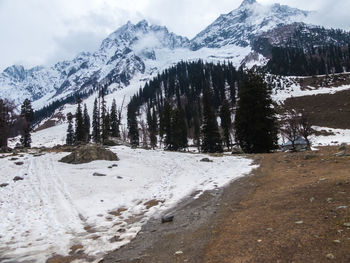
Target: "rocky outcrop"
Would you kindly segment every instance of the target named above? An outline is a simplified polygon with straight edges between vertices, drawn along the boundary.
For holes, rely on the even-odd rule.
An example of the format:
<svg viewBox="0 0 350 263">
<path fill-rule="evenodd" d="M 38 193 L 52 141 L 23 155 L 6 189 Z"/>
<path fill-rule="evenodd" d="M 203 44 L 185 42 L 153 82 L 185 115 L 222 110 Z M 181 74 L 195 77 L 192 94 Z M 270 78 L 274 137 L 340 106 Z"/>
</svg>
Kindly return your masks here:
<svg viewBox="0 0 350 263">
<path fill-rule="evenodd" d="M 60 162 L 62 162 L 70 164 L 78 164 L 87 163 L 98 160 L 117 161 L 119 160 L 118 156 L 114 153 L 112 151 L 108 150 L 103 147 L 99 145 L 83 145 L 85 146 L 81 146 L 76 149 L 70 154 L 61 159 Z"/>
</svg>

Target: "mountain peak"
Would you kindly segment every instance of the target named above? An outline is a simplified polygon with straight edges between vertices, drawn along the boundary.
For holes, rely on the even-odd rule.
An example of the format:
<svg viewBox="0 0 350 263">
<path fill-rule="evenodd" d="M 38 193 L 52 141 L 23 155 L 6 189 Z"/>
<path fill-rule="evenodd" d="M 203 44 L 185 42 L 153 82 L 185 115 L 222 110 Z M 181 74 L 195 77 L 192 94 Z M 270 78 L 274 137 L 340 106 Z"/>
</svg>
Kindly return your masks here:
<svg viewBox="0 0 350 263">
<path fill-rule="evenodd" d="M 241 3 L 240 7 L 243 7 L 257 3 L 257 1 L 255 0 L 245 0 Z"/>
</svg>

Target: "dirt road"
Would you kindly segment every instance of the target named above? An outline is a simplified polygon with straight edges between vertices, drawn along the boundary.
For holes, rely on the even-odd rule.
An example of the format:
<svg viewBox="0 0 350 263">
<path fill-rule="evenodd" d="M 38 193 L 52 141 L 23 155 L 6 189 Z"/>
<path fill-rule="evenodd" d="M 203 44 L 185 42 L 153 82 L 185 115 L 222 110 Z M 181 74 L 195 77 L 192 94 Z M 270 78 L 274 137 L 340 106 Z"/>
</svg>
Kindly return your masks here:
<svg viewBox="0 0 350 263">
<path fill-rule="evenodd" d="M 129 263 L 133 262 L 158 263 L 188 262 L 193 263 L 237 263 L 305 262 L 350 262 L 350 157 L 336 157 L 332 155 L 339 150 L 336 148 L 322 148 L 318 153 L 279 153 L 253 156 L 261 166 L 252 175 L 238 180 L 225 189 L 206 193 L 197 200 L 185 200 L 172 212 L 176 216 L 173 223 L 163 224 L 157 219 L 150 221 L 134 241 L 121 249 L 106 256 L 103 262 L 118 262 Z"/>
</svg>

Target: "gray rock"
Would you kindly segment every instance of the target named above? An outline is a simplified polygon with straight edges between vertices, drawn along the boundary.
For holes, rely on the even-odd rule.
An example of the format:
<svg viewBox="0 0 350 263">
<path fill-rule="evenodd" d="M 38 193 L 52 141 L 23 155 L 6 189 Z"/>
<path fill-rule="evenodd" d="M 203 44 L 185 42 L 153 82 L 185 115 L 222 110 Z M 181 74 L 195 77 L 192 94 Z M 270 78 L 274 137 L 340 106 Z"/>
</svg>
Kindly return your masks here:
<svg viewBox="0 0 350 263">
<path fill-rule="evenodd" d="M 350 227 L 350 223 L 349 222 L 345 222 L 343 225 L 346 227 Z"/>
<path fill-rule="evenodd" d="M 161 221 L 162 223 L 166 223 L 173 222 L 174 218 L 174 215 L 166 215 L 162 217 Z"/>
<path fill-rule="evenodd" d="M 208 158 L 204 158 L 199 161 L 203 162 L 214 162 Z"/>
<path fill-rule="evenodd" d="M 347 144 L 343 143 L 343 145 L 342 143 L 338 150 L 341 151 L 346 151 L 347 149 Z"/>
<path fill-rule="evenodd" d="M 16 165 L 20 166 L 24 164 L 23 162 L 15 162 Z"/>
<path fill-rule="evenodd" d="M 308 153 L 310 154 L 306 154 L 304 158 L 306 160 L 310 160 L 315 158 L 316 156 L 317 158 L 317 155 L 312 153 Z"/>
<path fill-rule="evenodd" d="M 93 175 L 93 176 L 98 177 L 104 177 L 107 175 L 105 174 L 95 172 Z"/>
<path fill-rule="evenodd" d="M 327 256 L 327 259 L 331 260 L 335 259 L 335 257 L 332 253 L 328 253 L 330 254 L 327 254 L 326 258 Z"/>
<path fill-rule="evenodd" d="M 8 186 L 10 184 L 4 183 L 2 184 L 0 184 L 0 188 L 3 188 Z"/>
<path fill-rule="evenodd" d="M 244 153 L 240 147 L 233 147 L 232 150 L 232 154 L 243 154 Z"/>
<path fill-rule="evenodd" d="M 98 160 L 117 161 L 119 160 L 118 156 L 114 153 L 112 151 L 108 150 L 103 147 L 99 145 L 84 145 L 76 149 L 70 154 L 61 159 L 60 162 L 62 162 L 72 164 L 78 164 L 87 163 Z"/>
<path fill-rule="evenodd" d="M 333 155 L 336 157 L 343 157 L 347 156 L 347 155 L 346 151 L 343 151 L 339 152 Z"/>
<path fill-rule="evenodd" d="M 22 177 L 18 176 L 17 176 L 13 178 L 13 181 L 16 181 L 14 182 L 24 180 Z"/>
</svg>

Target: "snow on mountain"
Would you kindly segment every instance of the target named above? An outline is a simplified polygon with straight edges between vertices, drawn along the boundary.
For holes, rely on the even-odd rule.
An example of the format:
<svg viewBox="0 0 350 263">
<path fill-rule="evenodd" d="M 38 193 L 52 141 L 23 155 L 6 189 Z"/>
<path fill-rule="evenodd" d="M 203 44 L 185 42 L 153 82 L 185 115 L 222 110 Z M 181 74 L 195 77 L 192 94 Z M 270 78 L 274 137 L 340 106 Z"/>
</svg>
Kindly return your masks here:
<svg viewBox="0 0 350 263">
<path fill-rule="evenodd" d="M 37 109 L 46 104 L 54 99 L 57 100 L 75 92 L 87 92 L 91 89 L 99 84 L 105 84 L 116 83 L 120 86 L 128 86 L 131 78 L 137 73 L 145 73 L 145 60 L 156 60 L 155 50 L 165 48 L 169 51 L 179 48 L 189 48 L 189 39 L 181 37 L 169 32 L 167 28 L 153 25 L 149 25 L 146 21 L 142 21 L 135 25 L 129 22 L 114 32 L 102 42 L 100 49 L 92 54 L 90 53 L 81 53 L 72 60 L 59 62 L 51 68 L 39 67 L 27 70 L 20 66 L 13 66 L 6 69 L 0 75 L 0 97 L 14 98 L 18 104 L 28 97 L 35 102 L 34 105 Z"/>
<path fill-rule="evenodd" d="M 263 32 L 270 30 L 278 26 L 304 21 L 308 17 L 309 12 L 301 10 L 284 5 L 277 4 L 265 6 L 258 3 L 254 0 L 244 0 L 239 8 L 227 14 L 222 15 L 208 27 L 197 35 L 192 41 L 192 48 L 196 50 L 203 47 L 219 48 L 231 44 L 242 46 L 248 46 L 252 38 Z"/>
<path fill-rule="evenodd" d="M 76 93 L 88 93 L 100 86 L 107 86 L 112 93 L 119 89 L 129 87 L 131 83 L 138 82 L 139 87 L 156 74 L 182 60 L 195 60 L 202 59 L 208 61 L 220 61 L 229 60 L 238 67 L 253 52 L 249 41 L 259 33 L 267 31 L 274 27 L 304 20 L 308 14 L 307 12 L 277 4 L 270 6 L 262 6 L 254 0 L 245 0 L 239 8 L 225 15 L 221 15 L 216 21 L 191 41 L 168 31 L 166 27 L 151 25 L 144 20 L 136 24 L 129 22 L 108 36 L 102 43 L 99 49 L 93 53 L 81 52 L 74 59 L 60 62 L 51 67 L 37 67 L 30 69 L 26 69 L 22 66 L 12 66 L 4 70 L 0 75 L 0 97 L 12 98 L 18 105 L 26 98 L 31 99 L 36 110 L 52 102 L 72 95 Z M 250 65 L 255 62 L 249 60 Z"/>
</svg>

